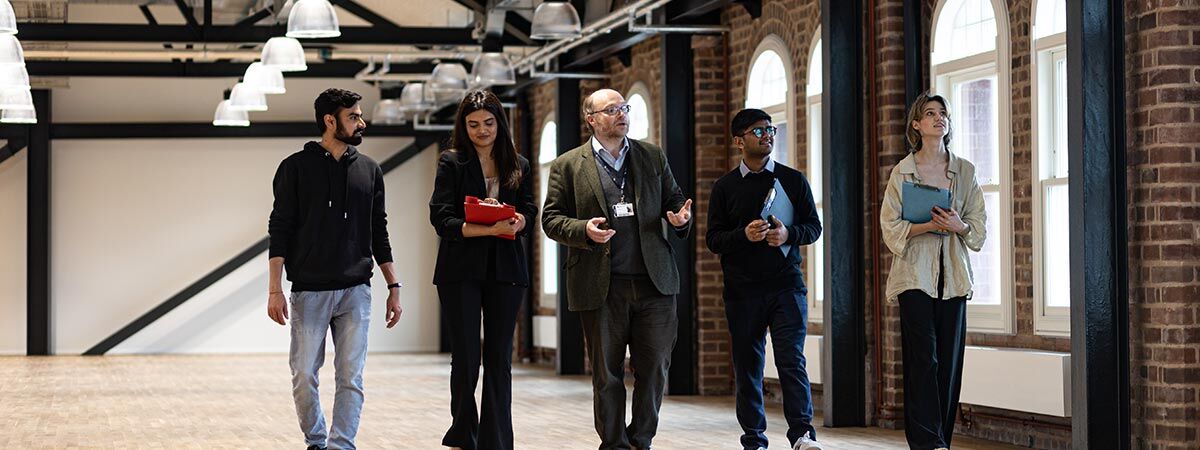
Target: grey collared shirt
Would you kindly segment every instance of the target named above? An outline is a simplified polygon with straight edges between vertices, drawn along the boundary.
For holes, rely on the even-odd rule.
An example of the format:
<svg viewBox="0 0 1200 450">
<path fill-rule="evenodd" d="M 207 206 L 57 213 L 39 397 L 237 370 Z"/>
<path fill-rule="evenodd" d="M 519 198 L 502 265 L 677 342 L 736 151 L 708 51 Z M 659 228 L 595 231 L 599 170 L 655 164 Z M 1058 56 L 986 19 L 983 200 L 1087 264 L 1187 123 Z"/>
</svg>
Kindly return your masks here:
<svg viewBox="0 0 1200 450">
<path fill-rule="evenodd" d="M 751 173 L 759 173 L 753 171 L 746 165 L 744 160 L 742 160 L 739 165 L 739 169 L 740 173 L 743 178 Z M 772 158 L 767 158 L 767 162 L 762 170 L 758 171 L 760 172 L 764 170 L 767 172 L 773 173 L 775 169 L 775 162 Z"/>
</svg>

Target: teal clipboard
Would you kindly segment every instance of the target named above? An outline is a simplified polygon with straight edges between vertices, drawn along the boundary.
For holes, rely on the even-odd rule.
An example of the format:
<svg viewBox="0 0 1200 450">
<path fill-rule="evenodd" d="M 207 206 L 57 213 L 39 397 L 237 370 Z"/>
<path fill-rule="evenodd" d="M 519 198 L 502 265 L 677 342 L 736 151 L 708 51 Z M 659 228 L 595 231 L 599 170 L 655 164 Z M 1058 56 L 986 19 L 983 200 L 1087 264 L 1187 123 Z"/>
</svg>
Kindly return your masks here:
<svg viewBox="0 0 1200 450">
<path fill-rule="evenodd" d="M 932 221 L 932 207 L 937 206 L 945 210 L 951 209 L 951 194 L 950 190 L 906 181 L 902 185 L 902 219 L 912 223 L 926 223 Z"/>
</svg>

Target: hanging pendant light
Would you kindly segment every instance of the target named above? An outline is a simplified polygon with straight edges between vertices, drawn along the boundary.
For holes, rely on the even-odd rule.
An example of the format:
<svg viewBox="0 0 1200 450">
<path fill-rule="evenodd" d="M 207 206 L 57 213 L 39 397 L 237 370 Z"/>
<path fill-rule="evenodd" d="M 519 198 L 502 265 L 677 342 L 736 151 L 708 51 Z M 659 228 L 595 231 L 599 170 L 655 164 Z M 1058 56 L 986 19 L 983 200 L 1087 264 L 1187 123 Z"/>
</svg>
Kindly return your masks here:
<svg viewBox="0 0 1200 450">
<path fill-rule="evenodd" d="M 425 84 L 421 83 L 410 83 L 405 85 L 402 90 L 399 102 L 402 111 L 409 112 L 419 112 L 429 109 L 433 106 L 431 101 L 425 90 Z"/>
<path fill-rule="evenodd" d="M 217 106 L 212 124 L 215 126 L 232 126 L 245 127 L 250 125 L 247 111 L 241 110 L 235 110 L 230 105 L 230 100 L 222 100 Z"/>
<path fill-rule="evenodd" d="M 516 83 L 515 72 L 508 58 L 502 53 L 483 53 L 476 58 L 473 65 L 471 80 L 475 86 L 490 86 L 512 85 Z"/>
<path fill-rule="evenodd" d="M 19 65 L 13 65 L 0 65 L 0 89 L 7 89 L 12 88 L 28 90 L 31 89 L 28 73 L 26 67 Z"/>
<path fill-rule="evenodd" d="M 11 3 L 7 0 L 0 0 L 0 34 L 17 34 L 17 24 L 15 12 Z"/>
<path fill-rule="evenodd" d="M 288 37 L 273 37 L 267 41 L 262 51 L 260 59 L 264 66 L 272 67 L 282 72 L 298 72 L 307 70 L 306 59 L 303 48 L 300 42 L 296 39 Z"/>
<path fill-rule="evenodd" d="M 265 66 L 260 62 L 253 62 L 247 69 L 243 78 L 243 83 L 252 89 L 257 90 L 265 94 L 285 94 L 286 90 L 282 73 L 278 70 L 274 68 Z"/>
<path fill-rule="evenodd" d="M 468 74 L 462 64 L 442 62 L 436 65 L 432 73 L 426 89 L 426 95 L 432 94 L 433 102 L 439 104 L 452 103 L 460 99 L 463 94 L 468 90 Z"/>
<path fill-rule="evenodd" d="M 578 14 L 574 7 L 568 2 L 552 2 L 548 1 L 542 3 L 536 9 L 532 19 L 530 39 L 548 40 L 570 38 L 575 38 L 581 36 L 581 22 Z"/>
<path fill-rule="evenodd" d="M 400 101 L 396 99 L 385 99 L 378 102 L 373 110 L 371 124 L 390 125 L 401 124 L 405 123 L 404 116 Z"/>
<path fill-rule="evenodd" d="M 32 109 L 24 110 L 14 110 L 4 109 L 0 115 L 0 123 L 21 124 L 37 124 L 36 111 Z"/>
<path fill-rule="evenodd" d="M 0 90 L 0 109 L 9 110 L 33 110 L 34 108 L 31 93 L 29 89 L 21 88 L 8 88 Z"/>
<path fill-rule="evenodd" d="M 10 34 L 0 34 L 0 65 L 25 65 L 24 55 L 22 47 L 20 43 L 14 35 Z"/>
<path fill-rule="evenodd" d="M 268 110 L 265 94 L 247 86 L 243 83 L 238 83 L 232 89 L 230 96 L 230 101 L 229 108 L 242 111 L 264 111 Z"/>
<path fill-rule="evenodd" d="M 288 17 L 288 30 L 285 36 L 295 38 L 329 38 L 341 36 L 337 15 L 332 5 L 326 0 L 297 0 L 294 4 Z"/>
</svg>

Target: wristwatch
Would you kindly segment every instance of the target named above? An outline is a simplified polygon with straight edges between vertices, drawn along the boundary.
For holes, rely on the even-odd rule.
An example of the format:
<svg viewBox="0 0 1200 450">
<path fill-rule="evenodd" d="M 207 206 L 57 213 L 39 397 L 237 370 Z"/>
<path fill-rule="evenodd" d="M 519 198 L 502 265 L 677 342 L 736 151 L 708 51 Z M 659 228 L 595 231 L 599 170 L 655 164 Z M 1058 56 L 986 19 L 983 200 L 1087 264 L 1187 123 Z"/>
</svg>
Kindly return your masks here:
<svg viewBox="0 0 1200 450">
<path fill-rule="evenodd" d="M 387 285 L 387 287 L 389 290 L 395 288 L 401 288 L 402 286 L 402 284 L 398 282 L 396 283 L 392 283 Z"/>
</svg>

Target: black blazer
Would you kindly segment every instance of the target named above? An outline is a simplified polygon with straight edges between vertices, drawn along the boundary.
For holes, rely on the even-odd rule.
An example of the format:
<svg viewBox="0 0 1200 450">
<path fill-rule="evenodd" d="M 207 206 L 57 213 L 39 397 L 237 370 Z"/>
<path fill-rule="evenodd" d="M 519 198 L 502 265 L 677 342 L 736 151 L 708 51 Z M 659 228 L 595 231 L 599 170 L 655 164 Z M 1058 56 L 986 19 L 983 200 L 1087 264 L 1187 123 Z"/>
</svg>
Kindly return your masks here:
<svg viewBox="0 0 1200 450">
<path fill-rule="evenodd" d="M 533 200 L 532 175 L 529 161 L 518 155 L 518 164 L 523 176 L 517 190 L 500 185 L 498 201 L 515 206 L 517 212 L 525 216 L 526 224 L 515 240 L 487 236 L 464 238 L 462 232 L 464 213 L 463 203 L 466 196 L 474 196 L 483 199 L 488 197 L 480 161 L 463 153 L 447 150 L 439 158 L 434 188 L 430 202 L 430 221 L 441 239 L 432 283 L 438 284 L 468 281 L 485 280 L 487 275 L 489 248 L 495 248 L 492 252 L 496 281 L 528 286 L 530 282 L 526 249 L 526 241 L 536 221 L 538 209 Z"/>
</svg>

